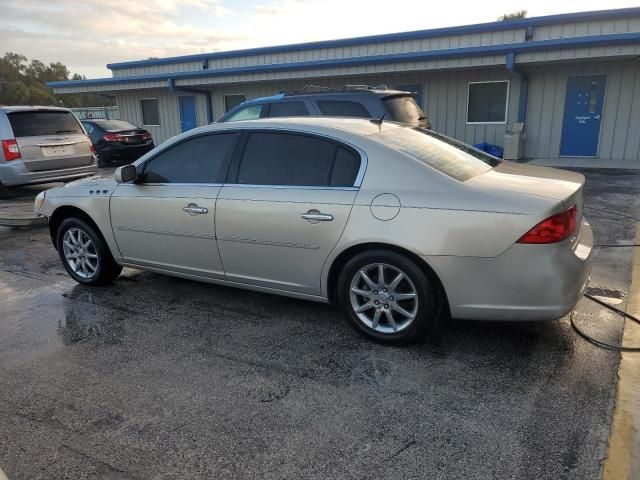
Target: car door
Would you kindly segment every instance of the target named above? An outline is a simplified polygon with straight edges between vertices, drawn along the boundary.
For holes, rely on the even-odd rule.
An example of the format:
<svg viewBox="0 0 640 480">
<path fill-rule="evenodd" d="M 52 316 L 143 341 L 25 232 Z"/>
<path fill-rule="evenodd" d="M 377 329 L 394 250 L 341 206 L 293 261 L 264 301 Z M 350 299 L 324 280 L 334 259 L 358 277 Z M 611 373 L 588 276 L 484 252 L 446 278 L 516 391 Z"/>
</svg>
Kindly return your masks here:
<svg viewBox="0 0 640 480">
<path fill-rule="evenodd" d="M 228 169 L 231 156 L 240 134 L 226 133 L 196 135 L 169 146 L 139 166 L 139 182 L 119 184 L 111 197 L 110 210 L 113 231 L 120 251 L 126 263 L 182 273 L 214 278 L 224 278 L 224 272 L 216 244 L 215 219 L 215 202 Z"/>
<path fill-rule="evenodd" d="M 320 281 L 323 264 L 343 232 L 358 190 L 358 179 L 364 166 L 360 152 L 327 138 L 276 130 L 263 130 L 246 133 L 230 170 L 229 179 L 220 192 L 216 208 L 216 225 L 219 249 L 228 280 L 265 287 L 320 296 Z"/>
</svg>

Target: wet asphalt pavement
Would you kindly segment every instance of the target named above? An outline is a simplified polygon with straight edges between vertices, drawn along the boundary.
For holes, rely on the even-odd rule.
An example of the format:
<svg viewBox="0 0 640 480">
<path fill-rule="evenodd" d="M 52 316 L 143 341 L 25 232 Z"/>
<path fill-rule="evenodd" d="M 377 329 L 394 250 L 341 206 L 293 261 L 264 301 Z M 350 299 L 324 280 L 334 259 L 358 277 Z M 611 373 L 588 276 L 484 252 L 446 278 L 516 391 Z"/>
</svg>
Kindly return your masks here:
<svg viewBox="0 0 640 480">
<path fill-rule="evenodd" d="M 492 323 L 454 321 L 439 342 L 402 348 L 379 346 L 357 335 L 331 306 L 192 282 L 128 269 L 111 287 L 89 288 L 77 285 L 66 275 L 50 242 L 47 229 L 13 230 L 0 228 L 0 466 L 11 480 L 44 478 L 163 479 L 188 478 L 243 479 L 596 479 L 605 456 L 615 392 L 618 353 L 596 349 L 573 334 L 568 319 L 545 323 Z M 633 244 L 635 223 L 640 220 L 640 172 L 604 171 L 587 173 L 586 214 L 595 227 L 598 244 Z M 593 293 L 625 300 L 629 288 L 631 247 L 597 249 L 592 278 Z M 577 307 L 576 320 L 581 327 L 605 341 L 620 343 L 623 321 L 584 298 Z"/>
</svg>

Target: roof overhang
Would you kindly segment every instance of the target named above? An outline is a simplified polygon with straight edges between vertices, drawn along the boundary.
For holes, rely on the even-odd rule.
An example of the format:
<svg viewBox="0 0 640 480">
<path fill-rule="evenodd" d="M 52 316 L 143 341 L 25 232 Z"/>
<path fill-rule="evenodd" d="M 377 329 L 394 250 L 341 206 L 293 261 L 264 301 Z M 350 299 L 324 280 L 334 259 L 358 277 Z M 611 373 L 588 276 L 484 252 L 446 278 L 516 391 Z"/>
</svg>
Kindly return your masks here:
<svg viewBox="0 0 640 480">
<path fill-rule="evenodd" d="M 631 44 L 640 42 L 640 32 L 616 33 L 601 35 L 521 42 L 517 43 L 444 49 L 422 52 L 410 52 L 331 59 L 261 65 L 254 65 L 230 68 L 200 70 L 196 71 L 172 72 L 82 80 L 48 82 L 47 85 L 54 88 L 60 93 L 73 93 L 87 87 L 104 87 L 102 88 L 93 88 L 93 91 L 111 91 L 123 88 L 152 88 L 165 87 L 168 80 L 177 81 L 185 79 L 210 78 L 246 74 L 302 71 L 338 67 L 348 67 L 395 63 L 497 55 L 506 55 L 505 63 L 509 63 L 512 69 L 517 59 L 516 54 L 560 49 Z"/>
</svg>

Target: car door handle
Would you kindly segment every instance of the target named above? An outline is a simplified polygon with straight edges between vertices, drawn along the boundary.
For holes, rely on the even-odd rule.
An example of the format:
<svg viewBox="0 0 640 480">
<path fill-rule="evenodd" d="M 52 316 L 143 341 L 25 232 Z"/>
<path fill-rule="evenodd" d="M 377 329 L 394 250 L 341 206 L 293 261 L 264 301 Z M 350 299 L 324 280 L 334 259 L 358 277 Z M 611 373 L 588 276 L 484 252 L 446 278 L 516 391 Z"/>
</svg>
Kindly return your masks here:
<svg viewBox="0 0 640 480">
<path fill-rule="evenodd" d="M 312 223 L 316 223 L 322 221 L 331 221 L 335 218 L 331 215 L 322 213 L 317 210 L 311 210 L 301 215 L 302 218 Z"/>
<path fill-rule="evenodd" d="M 208 213 L 208 209 L 204 207 L 200 207 L 195 204 L 190 204 L 186 206 L 182 208 L 182 210 L 190 215 L 202 214 L 206 214 Z"/>
</svg>

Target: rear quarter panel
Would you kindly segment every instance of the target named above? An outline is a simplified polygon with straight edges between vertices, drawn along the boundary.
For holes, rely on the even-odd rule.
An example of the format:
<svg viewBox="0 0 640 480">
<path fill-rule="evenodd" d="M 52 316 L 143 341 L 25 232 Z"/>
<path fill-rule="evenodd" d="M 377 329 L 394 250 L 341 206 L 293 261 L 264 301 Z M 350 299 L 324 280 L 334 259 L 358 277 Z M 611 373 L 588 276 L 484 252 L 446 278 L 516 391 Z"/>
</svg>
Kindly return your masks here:
<svg viewBox="0 0 640 480">
<path fill-rule="evenodd" d="M 525 195 L 505 191 L 481 189 L 453 179 L 405 155 L 383 146 L 376 146 L 374 141 L 370 146 L 363 146 L 368 155 L 368 167 L 360 190 L 357 196 L 347 225 L 339 243 L 325 265 L 330 266 L 338 255 L 349 248 L 364 243 L 376 243 L 389 244 L 403 248 L 421 256 L 496 257 L 508 249 L 529 229 L 558 208 L 558 201 L 542 197 Z M 397 209 L 397 214 L 387 220 L 377 219 L 372 212 L 372 202 L 384 194 L 392 194 L 398 198 L 399 207 L 386 207 Z M 327 266 L 323 274 L 325 281 L 329 272 Z"/>
</svg>

